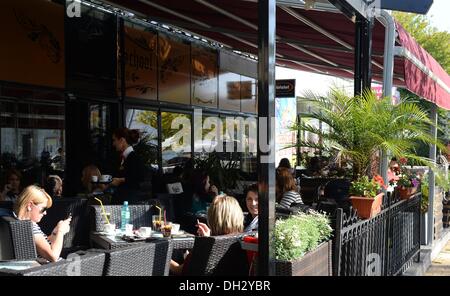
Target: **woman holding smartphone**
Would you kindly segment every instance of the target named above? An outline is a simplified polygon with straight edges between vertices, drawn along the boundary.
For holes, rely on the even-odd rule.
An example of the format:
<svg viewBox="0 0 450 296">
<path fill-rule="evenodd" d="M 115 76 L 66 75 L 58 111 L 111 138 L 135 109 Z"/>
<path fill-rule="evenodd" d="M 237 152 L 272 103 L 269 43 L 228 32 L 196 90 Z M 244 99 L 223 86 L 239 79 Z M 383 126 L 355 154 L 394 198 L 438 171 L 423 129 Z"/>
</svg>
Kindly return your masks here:
<svg viewBox="0 0 450 296">
<path fill-rule="evenodd" d="M 19 195 L 21 190 L 21 178 L 22 176 L 20 172 L 16 169 L 10 169 L 6 174 L 6 183 L 0 195 L 0 201 L 15 201 Z"/>
<path fill-rule="evenodd" d="M 14 208 L 14 216 L 20 220 L 30 220 L 32 223 L 32 230 L 37 252 L 39 256 L 46 259 L 51 262 L 54 262 L 59 260 L 63 245 L 63 241 L 64 235 L 70 231 L 70 223 L 72 218 L 70 215 L 67 219 L 59 221 L 49 236 L 43 233 L 38 224 L 46 213 L 47 209 L 52 206 L 52 198 L 43 189 L 36 186 L 28 186 L 22 192 L 15 203 Z"/>
</svg>

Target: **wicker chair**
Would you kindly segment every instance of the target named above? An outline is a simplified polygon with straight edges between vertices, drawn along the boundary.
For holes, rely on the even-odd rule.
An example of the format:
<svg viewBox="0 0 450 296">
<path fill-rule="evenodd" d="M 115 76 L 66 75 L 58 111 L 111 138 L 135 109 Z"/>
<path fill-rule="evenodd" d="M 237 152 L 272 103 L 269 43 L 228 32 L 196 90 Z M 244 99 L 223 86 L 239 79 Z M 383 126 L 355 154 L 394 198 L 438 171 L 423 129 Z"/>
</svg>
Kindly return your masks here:
<svg viewBox="0 0 450 296">
<path fill-rule="evenodd" d="M 105 259 L 105 254 L 101 253 L 73 253 L 79 256 L 69 255 L 70 259 L 66 260 L 64 259 L 57 262 L 50 263 L 35 267 L 23 270 L 0 269 L 0 276 L 100 276 L 103 274 Z"/>
<path fill-rule="evenodd" d="M 66 198 L 54 199 L 52 207 L 47 211 L 47 215 L 45 215 L 39 224 L 43 232 L 47 234 L 51 233 L 59 221 L 67 218 L 70 213 L 72 217 L 70 230 L 64 237 L 64 241 L 62 254 L 64 258 L 66 254 L 79 250 L 89 248 L 89 226 L 88 199 L 78 198 Z"/>
<path fill-rule="evenodd" d="M 129 205 L 130 215 L 130 224 L 133 224 L 134 228 L 138 228 L 142 226 L 152 226 L 152 213 L 150 205 Z M 91 205 L 91 230 L 96 232 L 103 231 L 103 224 L 105 223 L 104 216 L 102 212 L 101 206 L 95 205 Z M 110 214 L 110 222 L 119 226 L 121 222 L 121 205 L 110 205 L 108 206 L 104 206 L 106 212 Z"/>
<path fill-rule="evenodd" d="M 32 231 L 32 222 L 30 221 L 18 220 L 13 217 L 4 216 L 0 218 L 0 260 L 9 260 L 13 259 L 22 260 L 34 259 L 37 258 L 37 254 Z"/>
<path fill-rule="evenodd" d="M 105 276 L 152 276 L 154 271 L 155 245 L 153 244 L 140 244 L 136 246 L 131 246 L 114 250 L 92 249 L 88 250 L 89 253 L 104 253 L 106 256 L 105 264 L 103 274 Z"/>
<path fill-rule="evenodd" d="M 186 275 L 196 275 L 194 276 L 204 275 L 209 276 L 213 275 L 226 276 L 248 276 L 249 268 L 246 253 L 241 247 L 239 240 L 240 240 L 240 236 L 232 235 L 223 235 L 225 236 L 207 237 L 196 237 L 191 259 L 186 268 Z"/>
</svg>

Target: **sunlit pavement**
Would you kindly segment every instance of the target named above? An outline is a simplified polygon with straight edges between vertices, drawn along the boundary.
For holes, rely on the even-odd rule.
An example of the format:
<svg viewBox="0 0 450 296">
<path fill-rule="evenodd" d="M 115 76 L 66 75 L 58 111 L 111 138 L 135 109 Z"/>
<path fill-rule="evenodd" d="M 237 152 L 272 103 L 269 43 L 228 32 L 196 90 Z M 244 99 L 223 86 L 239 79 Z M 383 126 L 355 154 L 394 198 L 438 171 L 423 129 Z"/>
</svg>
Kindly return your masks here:
<svg viewBox="0 0 450 296">
<path fill-rule="evenodd" d="M 425 274 L 427 276 L 450 276 L 450 240 L 439 254 L 432 262 L 432 264 Z"/>
</svg>

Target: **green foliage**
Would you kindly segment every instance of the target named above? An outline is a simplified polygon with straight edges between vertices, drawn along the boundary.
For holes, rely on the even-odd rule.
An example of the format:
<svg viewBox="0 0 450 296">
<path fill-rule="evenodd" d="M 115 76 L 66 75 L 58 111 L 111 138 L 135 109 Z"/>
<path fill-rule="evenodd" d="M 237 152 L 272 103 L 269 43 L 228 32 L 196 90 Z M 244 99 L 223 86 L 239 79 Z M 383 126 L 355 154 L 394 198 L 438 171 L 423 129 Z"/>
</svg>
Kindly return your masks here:
<svg viewBox="0 0 450 296">
<path fill-rule="evenodd" d="M 238 181 L 243 179 L 240 172 L 240 164 L 239 160 L 233 159 L 233 156 L 229 153 L 225 153 L 211 152 L 212 153 L 197 154 L 194 158 L 194 168 L 199 169 L 206 171 L 211 179 L 211 183 L 216 185 L 218 189 L 224 191 L 235 188 Z"/>
<path fill-rule="evenodd" d="M 328 125 L 329 129 L 319 129 L 307 123 L 299 122 L 293 128 L 299 133 L 306 131 L 317 135 L 324 140 L 320 144 L 307 141 L 300 141 L 297 146 L 319 149 L 332 155 L 336 162 L 347 161 L 353 168 L 353 180 L 360 176 L 369 174 L 370 164 L 379 150 L 390 151 L 398 158 L 405 157 L 412 159 L 429 166 L 434 166 L 430 160 L 414 154 L 416 142 L 435 143 L 440 149 L 445 149 L 444 145 L 430 136 L 429 131 L 432 124 L 427 113 L 411 100 L 405 99 L 397 105 L 392 105 L 390 98 L 378 99 L 372 91 L 364 91 L 362 95 L 357 97 L 349 96 L 343 91 L 338 89 L 332 89 L 326 97 L 319 96 L 309 92 L 306 97 L 317 109 L 311 113 L 309 117 L 319 120 Z"/>
<path fill-rule="evenodd" d="M 363 177 L 359 177 L 356 181 L 351 182 L 351 187 L 350 185 L 349 193 L 354 196 L 362 196 L 370 198 L 374 198 L 378 193 L 378 192 L 381 188 L 380 184 L 375 181 L 376 180 L 371 180 L 366 176 L 361 176 Z"/>
<path fill-rule="evenodd" d="M 136 153 L 144 163 L 145 166 L 149 168 L 153 164 L 157 164 L 158 162 L 158 146 L 151 141 L 155 139 L 150 135 L 145 135 L 145 136 L 141 138 L 139 142 L 135 145 L 134 146 L 134 150 Z"/>
<path fill-rule="evenodd" d="M 283 260 L 295 260 L 300 258 L 310 251 L 314 250 L 322 242 L 328 240 L 331 236 L 332 230 L 329 219 L 325 214 L 318 213 L 311 210 L 309 214 L 301 213 L 297 215 L 293 215 L 286 219 L 280 219 L 276 221 L 274 233 L 274 243 L 276 259 Z"/>
</svg>

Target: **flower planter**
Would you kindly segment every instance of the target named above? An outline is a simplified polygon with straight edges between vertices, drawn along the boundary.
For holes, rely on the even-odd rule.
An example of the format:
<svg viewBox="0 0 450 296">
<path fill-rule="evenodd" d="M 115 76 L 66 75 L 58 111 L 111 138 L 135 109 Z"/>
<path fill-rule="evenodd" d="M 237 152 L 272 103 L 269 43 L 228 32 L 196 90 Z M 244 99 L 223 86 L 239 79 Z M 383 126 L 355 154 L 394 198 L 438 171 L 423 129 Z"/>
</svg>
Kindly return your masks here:
<svg viewBox="0 0 450 296">
<path fill-rule="evenodd" d="M 408 199 L 414 194 L 417 192 L 418 187 L 398 187 L 398 190 L 400 198 L 401 199 L 403 200 Z"/>
<path fill-rule="evenodd" d="M 379 193 L 375 198 L 371 198 L 356 196 L 351 196 L 350 198 L 352 205 L 352 207 L 356 209 L 357 211 L 358 216 L 363 219 L 367 219 L 371 218 L 375 216 L 381 211 L 381 207 L 384 193 Z"/>
<path fill-rule="evenodd" d="M 299 259 L 290 261 L 275 260 L 275 269 L 276 275 L 281 276 L 332 276 L 332 241 L 330 240 L 321 244 L 314 250 L 309 252 Z"/>
</svg>

